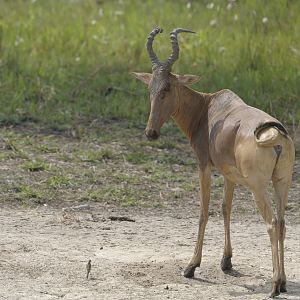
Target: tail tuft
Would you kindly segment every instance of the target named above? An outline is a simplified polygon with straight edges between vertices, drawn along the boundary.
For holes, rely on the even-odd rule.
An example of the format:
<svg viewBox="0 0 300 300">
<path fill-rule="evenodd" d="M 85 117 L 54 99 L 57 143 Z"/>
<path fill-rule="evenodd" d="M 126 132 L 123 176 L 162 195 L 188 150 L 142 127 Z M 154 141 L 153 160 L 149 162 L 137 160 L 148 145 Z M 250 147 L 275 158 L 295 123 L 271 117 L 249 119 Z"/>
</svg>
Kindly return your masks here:
<svg viewBox="0 0 300 300">
<path fill-rule="evenodd" d="M 287 132 L 285 128 L 280 124 L 267 123 L 260 126 L 256 129 L 254 134 L 256 143 L 261 146 L 271 146 L 275 144 L 279 136 L 287 136 Z"/>
</svg>

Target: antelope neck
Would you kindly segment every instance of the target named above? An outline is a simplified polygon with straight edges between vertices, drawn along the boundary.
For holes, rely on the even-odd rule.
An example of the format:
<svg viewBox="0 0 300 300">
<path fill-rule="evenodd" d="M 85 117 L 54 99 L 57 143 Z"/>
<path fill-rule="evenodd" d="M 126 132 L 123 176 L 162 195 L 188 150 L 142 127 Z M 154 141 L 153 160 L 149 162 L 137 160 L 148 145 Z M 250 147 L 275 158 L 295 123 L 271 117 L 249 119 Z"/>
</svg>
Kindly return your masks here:
<svg viewBox="0 0 300 300">
<path fill-rule="evenodd" d="M 203 122 L 207 122 L 207 115 L 208 109 L 209 99 L 208 95 L 203 93 L 197 92 L 185 86 L 181 85 L 178 85 L 175 87 L 176 91 L 176 99 L 177 107 L 175 111 L 172 115 L 172 117 L 178 125 L 184 134 L 188 137 L 191 143 L 195 139 L 199 128 L 203 123 Z"/>
</svg>

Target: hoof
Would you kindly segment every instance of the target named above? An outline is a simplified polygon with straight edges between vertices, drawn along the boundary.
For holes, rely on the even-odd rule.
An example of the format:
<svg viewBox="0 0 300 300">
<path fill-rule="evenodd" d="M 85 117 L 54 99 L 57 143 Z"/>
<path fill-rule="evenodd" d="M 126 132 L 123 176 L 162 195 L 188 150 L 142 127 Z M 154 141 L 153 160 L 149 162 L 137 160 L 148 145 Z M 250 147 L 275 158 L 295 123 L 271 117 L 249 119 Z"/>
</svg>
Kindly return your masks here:
<svg viewBox="0 0 300 300">
<path fill-rule="evenodd" d="M 274 297 L 279 295 L 280 293 L 280 282 L 273 282 L 272 291 L 270 297 L 270 298 L 274 298 Z"/>
<path fill-rule="evenodd" d="M 224 257 L 224 255 L 221 261 L 221 267 L 222 271 L 227 271 L 232 269 L 231 257 Z"/>
<path fill-rule="evenodd" d="M 184 277 L 189 278 L 195 277 L 194 276 L 194 274 L 196 267 L 199 267 L 198 263 L 197 265 L 192 265 L 186 266 L 188 267 L 184 270 L 184 274 L 183 272 Z"/>
<path fill-rule="evenodd" d="M 273 298 L 280 295 L 280 292 L 276 291 L 277 292 L 272 292 L 270 296 L 270 298 Z"/>
<path fill-rule="evenodd" d="M 282 282 L 280 288 L 280 292 L 285 293 L 287 292 L 286 286 L 286 282 Z"/>
</svg>

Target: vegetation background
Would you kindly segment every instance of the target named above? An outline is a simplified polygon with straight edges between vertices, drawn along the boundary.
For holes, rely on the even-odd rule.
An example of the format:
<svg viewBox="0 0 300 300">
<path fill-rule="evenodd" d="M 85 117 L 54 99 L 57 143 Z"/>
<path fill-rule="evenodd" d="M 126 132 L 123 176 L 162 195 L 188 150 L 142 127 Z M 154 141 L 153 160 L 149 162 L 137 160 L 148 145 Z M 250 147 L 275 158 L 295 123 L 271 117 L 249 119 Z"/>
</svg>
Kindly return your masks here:
<svg viewBox="0 0 300 300">
<path fill-rule="evenodd" d="M 150 64 L 144 45 L 148 34 L 154 26 L 159 25 L 165 29 L 165 33 L 156 38 L 155 49 L 162 60 L 170 55 L 170 43 L 168 32 L 177 27 L 192 28 L 198 35 L 181 34 L 180 38 L 181 58 L 174 66 L 173 71 L 177 73 L 199 74 L 202 80 L 193 87 L 204 92 L 211 92 L 227 87 L 242 97 L 246 102 L 269 112 L 284 122 L 299 124 L 300 118 L 299 99 L 300 88 L 300 0 L 262 0 L 232 1 L 216 0 L 212 1 L 162 0 L 151 1 L 125 0 L 0 0 L 0 123 L 5 124 L 16 124 L 28 121 L 42 123 L 55 128 L 67 127 L 79 121 L 90 121 L 96 118 L 109 118 L 126 119 L 135 124 L 146 121 L 148 110 L 148 96 L 145 87 L 130 76 L 130 71 L 151 71 Z"/>
</svg>

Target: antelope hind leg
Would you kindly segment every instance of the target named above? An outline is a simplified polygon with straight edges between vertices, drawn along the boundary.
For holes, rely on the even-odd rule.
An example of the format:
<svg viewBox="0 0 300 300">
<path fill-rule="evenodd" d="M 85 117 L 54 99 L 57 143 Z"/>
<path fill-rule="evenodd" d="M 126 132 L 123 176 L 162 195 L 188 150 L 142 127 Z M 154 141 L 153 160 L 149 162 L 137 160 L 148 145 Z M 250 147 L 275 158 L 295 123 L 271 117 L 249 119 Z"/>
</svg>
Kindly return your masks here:
<svg viewBox="0 0 300 300">
<path fill-rule="evenodd" d="M 281 281 L 280 292 L 287 292 L 286 285 L 286 277 L 284 265 L 284 245 L 285 233 L 286 229 L 284 216 L 288 198 L 288 191 L 291 184 L 292 178 L 293 168 L 295 157 L 295 150 L 293 144 L 289 138 L 284 140 L 284 151 L 279 157 L 277 164 L 273 173 L 272 178 L 274 188 L 277 212 L 278 222 L 279 255 L 280 254 L 279 258 L 280 266 Z"/>
<path fill-rule="evenodd" d="M 271 244 L 272 255 L 273 271 L 272 285 L 272 289 L 270 297 L 273 298 L 280 294 L 281 280 L 281 276 L 279 266 L 278 243 L 278 222 L 276 217 L 273 212 L 270 201 L 267 194 L 266 187 L 262 188 L 259 188 L 253 191 L 253 195 L 256 203 L 258 207 L 259 211 L 263 218 L 267 226 L 267 232 L 268 232 Z"/>
<path fill-rule="evenodd" d="M 230 218 L 231 214 L 232 202 L 234 187 L 234 183 L 225 178 L 224 179 L 224 198 L 222 208 L 224 220 L 225 241 L 224 248 L 223 256 L 221 262 L 221 267 L 222 271 L 227 271 L 232 269 L 232 265 L 231 261 L 232 255 L 232 250 L 230 236 Z"/>
</svg>

